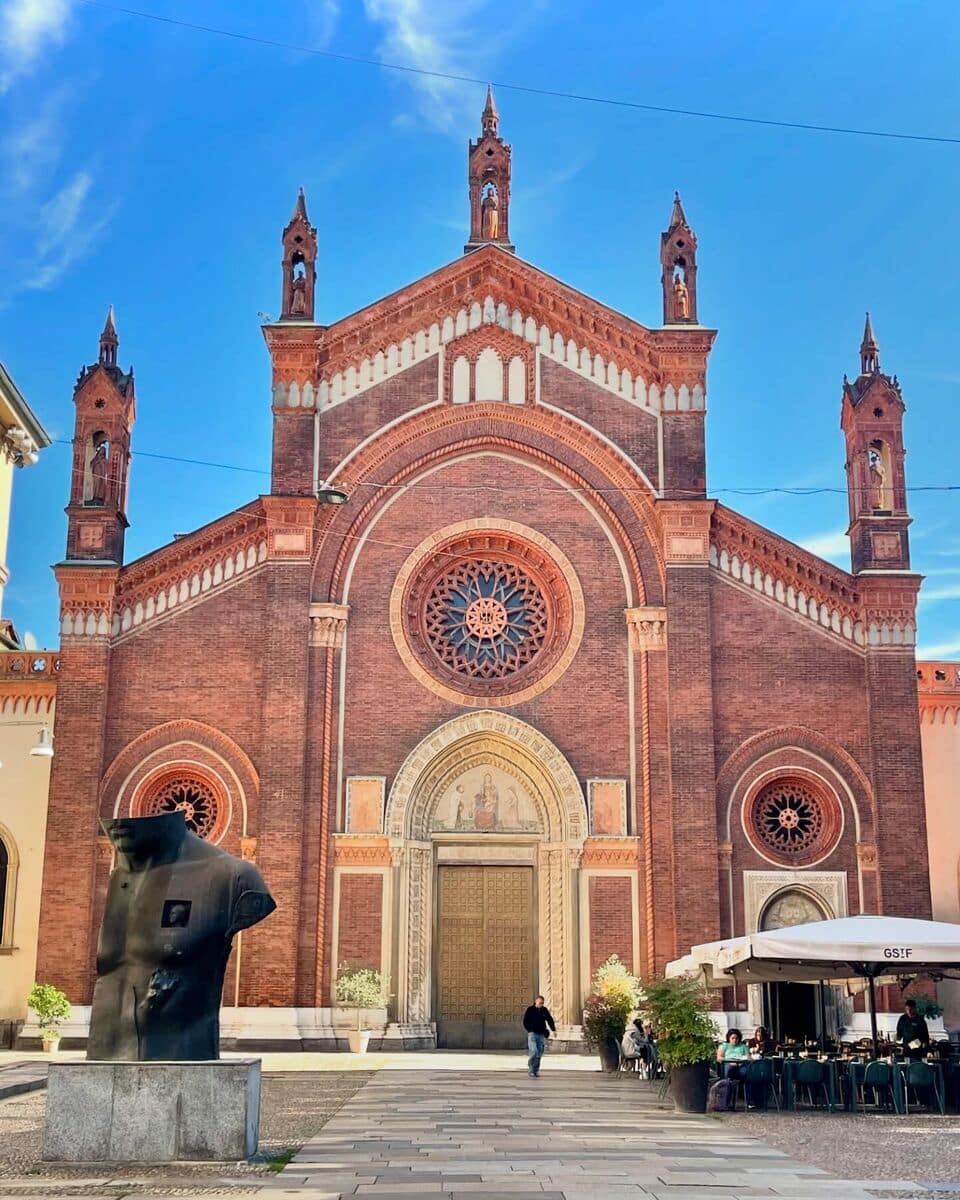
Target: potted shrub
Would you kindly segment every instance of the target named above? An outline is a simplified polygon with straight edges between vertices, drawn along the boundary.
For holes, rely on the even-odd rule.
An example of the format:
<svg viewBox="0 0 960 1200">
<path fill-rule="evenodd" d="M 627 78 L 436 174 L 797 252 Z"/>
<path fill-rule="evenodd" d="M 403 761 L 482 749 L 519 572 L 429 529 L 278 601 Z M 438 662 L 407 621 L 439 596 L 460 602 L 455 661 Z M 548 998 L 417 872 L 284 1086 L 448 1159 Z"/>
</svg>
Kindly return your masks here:
<svg viewBox="0 0 960 1200">
<path fill-rule="evenodd" d="M 60 1035 L 59 1028 L 60 1022 L 70 1016 L 71 1006 L 65 994 L 53 985 L 34 983 L 28 997 L 28 1005 L 37 1014 L 43 1048 L 46 1053 L 54 1053 L 59 1047 Z"/>
<path fill-rule="evenodd" d="M 352 1053 L 366 1053 L 371 1032 L 362 1029 L 362 1009 L 386 1007 L 388 979 L 377 970 L 370 968 L 361 968 L 351 969 L 345 965 L 340 968 L 336 983 L 336 997 L 338 1004 L 356 1008 L 357 1016 L 357 1027 L 348 1034 L 349 1047 Z"/>
<path fill-rule="evenodd" d="M 670 1073 L 670 1088 L 676 1111 L 699 1113 L 706 1112 L 710 1064 L 716 1053 L 717 1039 L 707 995 L 696 980 L 685 978 L 668 979 L 659 978 L 643 984 L 643 1016 L 652 1023 L 657 1033 L 657 1049 L 660 1060 Z"/>
<path fill-rule="evenodd" d="M 617 955 L 612 955 L 594 974 L 591 993 L 585 1004 L 583 1016 L 583 1035 L 586 1043 L 598 1051 L 603 1071 L 614 1072 L 619 1070 L 620 1046 L 630 1014 L 637 1008 L 639 996 L 639 982 Z"/>
</svg>

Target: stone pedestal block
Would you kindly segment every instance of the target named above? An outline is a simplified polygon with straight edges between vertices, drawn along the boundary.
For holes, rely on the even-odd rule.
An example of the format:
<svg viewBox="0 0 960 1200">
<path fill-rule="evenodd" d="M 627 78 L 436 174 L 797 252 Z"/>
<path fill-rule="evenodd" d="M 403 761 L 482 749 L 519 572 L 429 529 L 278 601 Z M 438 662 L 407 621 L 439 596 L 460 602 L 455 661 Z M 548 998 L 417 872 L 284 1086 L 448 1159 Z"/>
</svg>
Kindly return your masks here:
<svg viewBox="0 0 960 1200">
<path fill-rule="evenodd" d="M 48 1161 L 75 1162 L 129 1162 L 152 1163 L 198 1160 L 241 1160 L 251 1157 L 258 1148 L 261 1078 L 261 1060 L 251 1059 L 187 1062 L 67 1062 L 50 1064 L 47 1093 L 47 1108 L 42 1157 Z"/>
</svg>

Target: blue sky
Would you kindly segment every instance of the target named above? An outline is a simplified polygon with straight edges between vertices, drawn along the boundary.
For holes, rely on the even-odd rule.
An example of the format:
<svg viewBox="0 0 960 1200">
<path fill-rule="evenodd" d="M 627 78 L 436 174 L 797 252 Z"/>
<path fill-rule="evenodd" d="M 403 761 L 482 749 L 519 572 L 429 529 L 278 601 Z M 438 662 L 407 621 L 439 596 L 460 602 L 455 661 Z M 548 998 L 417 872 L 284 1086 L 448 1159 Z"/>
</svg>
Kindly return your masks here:
<svg viewBox="0 0 960 1200">
<path fill-rule="evenodd" d="M 71 390 L 81 364 L 93 360 L 107 303 L 116 304 L 122 364 L 135 364 L 139 402 L 127 543 L 128 561 L 265 491 L 270 454 L 269 367 L 257 313 L 278 313 L 280 232 L 302 183 L 320 238 L 318 320 L 332 321 L 458 256 L 467 233 L 465 142 L 478 128 L 484 89 L 340 62 L 143 20 L 75 0 L 0 0 L 0 356 L 55 439 L 72 436 Z M 764 486 L 844 488 L 839 402 L 842 374 L 856 372 L 864 309 L 871 309 L 884 365 L 905 387 L 908 485 L 958 484 L 956 410 L 960 400 L 960 248 L 951 221 L 960 187 L 960 147 L 747 126 L 526 95 L 500 88 L 501 131 L 514 147 L 513 237 L 522 257 L 647 324 L 659 323 L 659 240 L 677 187 L 699 238 L 700 319 L 720 329 L 709 376 L 708 475 L 711 494 L 846 567 L 846 495 L 740 497 L 723 489 Z M 908 132 L 960 135 L 960 11 L 955 4 L 769 3 L 610 3 L 399 0 L 141 1 L 148 12 L 280 41 L 485 78 L 685 108 Z M 5 614 L 45 645 L 57 644 L 56 591 L 50 565 L 63 555 L 70 447 L 57 443 L 17 478 Z M 914 565 L 927 575 L 921 608 L 920 654 L 960 656 L 960 492 L 912 492 Z M 213 469 L 147 457 L 147 453 L 213 460 L 250 470 Z"/>
</svg>

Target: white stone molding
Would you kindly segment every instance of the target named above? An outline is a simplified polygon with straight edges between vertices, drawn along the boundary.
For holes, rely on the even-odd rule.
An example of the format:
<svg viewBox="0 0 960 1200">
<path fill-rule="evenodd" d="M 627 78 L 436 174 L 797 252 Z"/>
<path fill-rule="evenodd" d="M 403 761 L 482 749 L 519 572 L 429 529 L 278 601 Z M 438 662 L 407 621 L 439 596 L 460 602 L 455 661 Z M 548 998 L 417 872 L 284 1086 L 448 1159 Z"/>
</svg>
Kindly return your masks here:
<svg viewBox="0 0 960 1200">
<path fill-rule="evenodd" d="M 276 382 L 273 391 L 274 406 L 326 410 L 349 400 L 392 377 L 439 354 L 442 348 L 483 324 L 498 327 L 536 347 L 540 354 L 634 405 L 654 413 L 665 411 L 704 411 L 705 395 L 702 383 L 694 378 L 676 387 L 670 383 L 661 389 L 655 381 L 649 387 L 641 375 L 634 378 L 630 370 L 575 342 L 515 308 L 510 310 L 505 302 L 496 303 L 489 293 L 483 302 L 464 307 L 382 351 L 364 357 L 319 382 L 315 390 L 311 382 Z M 523 403 L 521 381 L 512 364 L 508 371 L 508 399 L 513 403 Z M 454 361 L 454 401 L 464 402 L 464 380 L 469 379 L 462 368 L 459 390 L 456 357 Z"/>
</svg>

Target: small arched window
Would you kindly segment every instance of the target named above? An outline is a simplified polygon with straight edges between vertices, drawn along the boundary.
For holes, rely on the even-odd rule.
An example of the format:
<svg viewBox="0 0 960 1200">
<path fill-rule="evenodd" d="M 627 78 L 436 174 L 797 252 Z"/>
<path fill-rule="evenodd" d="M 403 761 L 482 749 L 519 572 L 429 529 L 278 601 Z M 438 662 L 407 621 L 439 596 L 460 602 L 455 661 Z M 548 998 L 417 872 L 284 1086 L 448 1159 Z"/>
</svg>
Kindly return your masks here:
<svg viewBox="0 0 960 1200">
<path fill-rule="evenodd" d="M 18 862 L 15 845 L 7 832 L 0 827 L 0 946 L 8 947 L 13 945 L 13 924 Z"/>
</svg>

